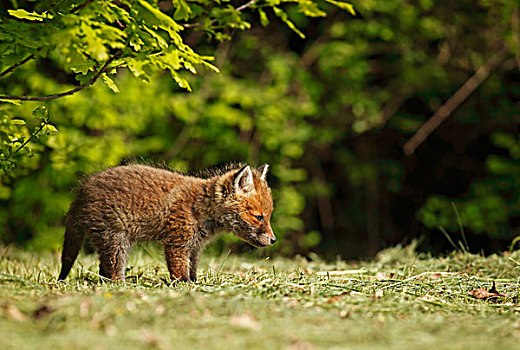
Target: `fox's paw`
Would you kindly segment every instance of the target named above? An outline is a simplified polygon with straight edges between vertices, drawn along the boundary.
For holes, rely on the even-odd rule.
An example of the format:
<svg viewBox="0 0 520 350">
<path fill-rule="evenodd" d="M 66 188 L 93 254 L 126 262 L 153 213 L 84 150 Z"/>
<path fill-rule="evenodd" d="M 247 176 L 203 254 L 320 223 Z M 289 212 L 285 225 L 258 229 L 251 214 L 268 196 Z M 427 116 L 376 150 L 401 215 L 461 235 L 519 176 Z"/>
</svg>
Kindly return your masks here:
<svg viewBox="0 0 520 350">
<path fill-rule="evenodd" d="M 192 281 L 189 276 L 177 276 L 171 275 L 170 278 L 172 284 L 176 284 L 181 282 L 185 283 L 189 282 L 193 282 Z"/>
</svg>

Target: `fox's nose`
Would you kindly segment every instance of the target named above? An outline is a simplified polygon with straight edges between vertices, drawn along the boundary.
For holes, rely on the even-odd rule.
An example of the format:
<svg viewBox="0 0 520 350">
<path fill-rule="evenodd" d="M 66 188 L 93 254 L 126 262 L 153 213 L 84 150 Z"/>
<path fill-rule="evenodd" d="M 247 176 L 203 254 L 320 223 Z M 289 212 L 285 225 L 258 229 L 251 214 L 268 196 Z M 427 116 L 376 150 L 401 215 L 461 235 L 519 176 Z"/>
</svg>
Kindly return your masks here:
<svg viewBox="0 0 520 350">
<path fill-rule="evenodd" d="M 270 240 L 270 243 L 273 244 L 276 242 L 276 237 L 272 237 Z"/>
</svg>

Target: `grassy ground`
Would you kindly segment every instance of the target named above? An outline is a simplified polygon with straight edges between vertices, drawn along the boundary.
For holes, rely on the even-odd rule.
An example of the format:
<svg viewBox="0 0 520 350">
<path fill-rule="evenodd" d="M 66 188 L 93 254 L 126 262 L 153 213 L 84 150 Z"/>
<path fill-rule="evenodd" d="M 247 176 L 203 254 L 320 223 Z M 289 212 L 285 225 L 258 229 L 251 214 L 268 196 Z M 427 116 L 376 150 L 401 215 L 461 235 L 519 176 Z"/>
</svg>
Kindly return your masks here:
<svg viewBox="0 0 520 350">
<path fill-rule="evenodd" d="M 412 248 L 396 248 L 384 251 L 374 261 L 354 263 L 295 260 L 255 260 L 251 258 L 225 257 L 203 259 L 197 284 L 169 285 L 164 261 L 157 251 L 141 250 L 134 252 L 128 267 L 126 283 L 101 283 L 97 274 L 97 263 L 94 256 L 81 256 L 66 283 L 55 283 L 59 265 L 57 256 L 32 254 L 0 246 L 0 349 L 120 349 L 147 348 L 170 349 L 206 348 L 211 349 L 317 349 L 321 348 L 356 349 L 518 349 L 520 343 L 519 290 L 520 253 L 487 257 L 458 253 L 440 259 L 415 254 Z M 472 294 L 490 289 L 494 280 L 499 293 L 505 295 L 490 299 L 477 299 Z"/>
</svg>

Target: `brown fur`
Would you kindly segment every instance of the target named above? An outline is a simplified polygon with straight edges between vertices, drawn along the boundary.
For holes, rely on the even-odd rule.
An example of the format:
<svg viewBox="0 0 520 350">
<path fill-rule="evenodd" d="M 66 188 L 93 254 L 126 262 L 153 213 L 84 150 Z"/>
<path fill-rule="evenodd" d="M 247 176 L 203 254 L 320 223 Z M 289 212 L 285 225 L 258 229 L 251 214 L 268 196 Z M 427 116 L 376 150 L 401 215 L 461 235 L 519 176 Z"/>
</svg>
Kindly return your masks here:
<svg viewBox="0 0 520 350">
<path fill-rule="evenodd" d="M 71 205 L 65 220 L 66 229 L 62 257 L 62 267 L 59 280 L 66 278 L 81 248 L 85 234 L 89 237 L 100 257 L 100 275 L 116 280 L 124 280 L 126 263 L 131 246 L 136 242 L 157 241 L 163 244 L 165 257 L 172 280 L 195 281 L 199 256 L 206 243 L 222 231 L 229 231 L 256 247 L 272 245 L 276 239 L 269 223 L 273 208 L 271 192 L 265 180 L 267 164 L 255 170 L 240 163 L 206 178 L 193 177 L 144 165 L 119 166 L 97 173 L 86 179 L 80 187 L 77 197 Z M 257 220 L 259 215 L 263 215 L 263 220 Z"/>
</svg>

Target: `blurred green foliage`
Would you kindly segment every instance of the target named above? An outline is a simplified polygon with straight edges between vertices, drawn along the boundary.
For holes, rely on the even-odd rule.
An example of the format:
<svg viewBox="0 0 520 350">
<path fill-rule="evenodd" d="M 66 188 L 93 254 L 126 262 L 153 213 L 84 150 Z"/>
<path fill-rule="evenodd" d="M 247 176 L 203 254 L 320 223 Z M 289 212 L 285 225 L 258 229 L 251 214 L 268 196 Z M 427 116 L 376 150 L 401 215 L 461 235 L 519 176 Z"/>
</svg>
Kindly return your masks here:
<svg viewBox="0 0 520 350">
<path fill-rule="evenodd" d="M 57 249 L 63 233 L 61 220 L 73 196 L 72 190 L 81 175 L 131 161 L 158 163 L 183 171 L 192 171 L 235 160 L 272 164 L 269 180 L 275 193 L 274 230 L 281 239 L 274 248 L 285 255 L 319 249 L 332 255 L 338 253 L 350 256 L 371 253 L 385 245 L 427 231 L 435 235 L 438 225 L 456 232 L 460 227 L 451 202 L 460 212 L 461 223 L 470 233 L 497 238 L 511 238 L 520 222 L 516 170 L 520 161 L 517 124 L 519 89 L 514 72 L 520 48 L 517 2 L 499 0 L 472 0 L 438 3 L 428 0 L 370 0 L 354 3 L 356 16 L 350 4 L 334 1 L 175 1 L 123 1 L 124 6 L 115 6 L 112 1 L 87 2 L 59 1 L 51 11 L 42 11 L 50 2 L 19 2 L 26 11 L 2 11 L 0 58 L 0 72 L 32 54 L 36 57 L 0 79 L 0 95 L 45 95 L 68 90 L 73 84 L 89 82 L 112 56 L 106 71 L 92 87 L 70 96 L 50 101 L 0 104 L 0 125 L 2 184 L 0 191 L 0 238 L 5 242 L 19 242 L 36 249 Z M 401 146 L 456 90 L 498 50 L 508 52 L 502 65 L 448 119 L 409 160 L 402 155 Z M 226 247 L 231 238 L 227 237 L 215 247 Z M 28 145 L 16 150 L 41 128 Z"/>
<path fill-rule="evenodd" d="M 293 161 L 303 155 L 305 142 L 311 137 L 311 127 L 303 119 L 315 112 L 310 103 L 301 100 L 299 95 L 291 96 L 293 73 L 290 68 L 298 63 L 296 55 L 262 53 L 261 61 L 273 75 L 263 84 L 247 78 L 233 75 L 233 69 L 224 64 L 225 74 L 202 74 L 201 78 L 187 73 L 196 73 L 199 66 L 220 72 L 211 62 L 215 50 L 226 56 L 230 44 L 217 44 L 230 36 L 231 31 L 249 29 L 255 14 L 260 15 L 261 25 L 268 25 L 272 19 L 269 13 L 278 18 L 292 30 L 302 36 L 283 8 L 288 2 L 304 16 L 321 17 L 326 15 L 316 3 L 308 1 L 222 2 L 177 0 L 170 4 L 142 1 L 125 1 L 118 4 L 108 1 L 13 2 L 13 8 L 1 10 L 0 34 L 3 39 L 0 68 L 3 72 L 20 63 L 24 63 L 2 81 L 2 93 L 5 103 L 1 105 L 0 135 L 3 146 L 0 158 L 2 210 L 0 214 L 0 236 L 4 242 L 22 242 L 33 249 L 57 249 L 61 244 L 63 232 L 61 220 L 73 197 L 72 190 L 81 174 L 88 174 L 129 161 L 141 161 L 162 164 L 181 171 L 192 171 L 228 161 L 247 160 L 254 164 L 269 163 L 279 183 L 275 192 L 277 199 L 277 215 L 274 223 L 279 237 L 290 231 L 304 231 L 304 225 L 300 217 L 305 199 L 292 185 L 306 179 L 306 172 L 293 166 Z M 96 82 L 92 88 L 51 101 L 19 103 L 17 96 L 47 96 L 64 90 L 72 75 L 81 85 L 95 82 L 99 76 L 109 89 Z M 207 35 L 200 55 L 195 52 L 182 34 L 188 29 L 192 35 L 201 32 Z M 344 2 L 326 1 L 331 4 L 352 13 L 352 6 Z M 315 234 L 303 242 L 317 244 Z M 198 93 L 188 94 L 178 87 L 191 91 L 191 85 Z M 254 50 L 261 49 L 258 41 L 250 44 Z M 166 68 L 174 81 L 162 73 Z"/>
<path fill-rule="evenodd" d="M 489 155 L 486 161 L 486 168 L 491 176 L 485 180 L 474 182 L 471 186 L 469 193 L 465 198 L 451 199 L 445 196 L 431 196 L 418 213 L 418 218 L 428 227 L 432 228 L 440 226 L 455 231 L 459 229 L 458 217 L 450 202 L 460 211 L 460 219 L 463 226 L 478 234 L 485 234 L 498 238 L 511 238 L 515 232 L 510 228 L 518 226 L 520 217 L 520 140 L 509 133 L 499 131 L 492 134 L 491 139 L 494 145 L 507 150 L 508 154 L 503 156 Z"/>
<path fill-rule="evenodd" d="M 72 74 L 80 84 L 78 90 L 87 87 L 100 78 L 113 92 L 120 92 L 113 79 L 118 69 L 127 68 L 136 77 L 147 83 L 155 70 L 167 70 L 180 87 L 192 91 L 187 78 L 179 72 L 186 71 L 196 74 L 198 67 L 208 68 L 218 73 L 219 69 L 209 62 L 214 59 L 211 52 L 207 55 L 201 55 L 195 52 L 182 35 L 188 27 L 207 35 L 210 40 L 218 41 L 231 38 L 227 33 L 232 30 L 246 30 L 252 26 L 248 21 L 255 13 L 266 19 L 261 23 L 267 25 L 266 11 L 270 10 L 290 28 L 299 33 L 287 14 L 280 6 L 290 2 L 306 16 L 317 17 L 326 15 L 317 5 L 308 1 L 271 1 L 261 2 L 251 1 L 236 7 L 229 1 L 216 1 L 202 0 L 192 1 L 176 0 L 171 3 L 140 0 L 115 2 L 111 1 L 75 1 L 71 0 L 53 1 L 12 1 L 10 6 L 0 9 L 1 18 L 0 25 L 0 77 L 7 75 L 18 66 L 34 59 L 51 61 L 53 66 L 66 74 Z M 25 125 L 26 120 L 14 118 L 14 107 L 2 107 L 2 152 L 0 156 L 0 171 L 2 175 L 10 171 L 18 159 L 30 155 L 28 146 L 21 154 L 19 149 L 27 138 L 39 132 L 40 128 L 33 130 Z M 45 84 L 33 79 L 21 80 L 18 73 L 4 88 L 0 100 L 18 105 L 19 101 L 52 99 L 65 96 L 70 93 L 58 93 L 62 84 L 53 83 Z M 40 129 L 55 131 L 55 127 L 44 117 Z M 351 11 L 351 5 L 335 1 L 327 1 Z M 251 10 L 247 17 L 241 12 L 247 9 Z"/>
</svg>

